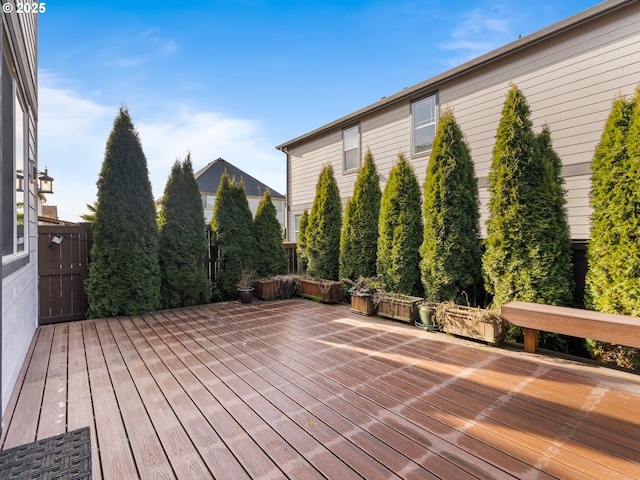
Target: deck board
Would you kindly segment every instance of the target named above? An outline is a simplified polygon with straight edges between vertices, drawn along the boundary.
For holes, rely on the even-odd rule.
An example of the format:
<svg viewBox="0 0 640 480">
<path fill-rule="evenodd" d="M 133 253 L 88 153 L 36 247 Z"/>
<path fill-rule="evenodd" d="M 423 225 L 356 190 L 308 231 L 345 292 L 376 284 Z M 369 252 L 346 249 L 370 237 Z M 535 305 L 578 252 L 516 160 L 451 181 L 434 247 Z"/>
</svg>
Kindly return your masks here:
<svg viewBox="0 0 640 480">
<path fill-rule="evenodd" d="M 231 302 L 157 312 L 151 314 L 44 326 L 38 329 L 8 406 L 1 442 L 4 449 L 86 426 L 91 426 L 93 479 L 150 478 L 294 479 L 303 478 L 456 478 L 527 479 L 640 478 L 640 375 L 486 346 L 423 331 L 401 323 L 353 314 L 346 306 L 318 304 L 302 299 L 244 304 Z"/>
</svg>

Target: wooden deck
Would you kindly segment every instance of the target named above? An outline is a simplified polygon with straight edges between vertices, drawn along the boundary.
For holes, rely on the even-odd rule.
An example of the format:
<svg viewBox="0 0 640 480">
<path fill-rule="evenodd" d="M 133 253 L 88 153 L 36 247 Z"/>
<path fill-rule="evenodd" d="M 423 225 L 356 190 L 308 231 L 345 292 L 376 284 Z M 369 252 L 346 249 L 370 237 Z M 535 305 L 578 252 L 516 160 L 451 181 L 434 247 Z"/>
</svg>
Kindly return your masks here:
<svg viewBox="0 0 640 480">
<path fill-rule="evenodd" d="M 91 429 L 94 478 L 265 479 L 363 478 L 526 479 L 640 479 L 640 376 L 564 360 L 487 347 L 389 321 L 349 313 L 348 307 L 320 305 L 304 299 L 244 304 L 229 302 L 139 316 L 43 326 L 39 328 L 5 416 L 1 448 L 5 449 L 89 425 Z"/>
</svg>

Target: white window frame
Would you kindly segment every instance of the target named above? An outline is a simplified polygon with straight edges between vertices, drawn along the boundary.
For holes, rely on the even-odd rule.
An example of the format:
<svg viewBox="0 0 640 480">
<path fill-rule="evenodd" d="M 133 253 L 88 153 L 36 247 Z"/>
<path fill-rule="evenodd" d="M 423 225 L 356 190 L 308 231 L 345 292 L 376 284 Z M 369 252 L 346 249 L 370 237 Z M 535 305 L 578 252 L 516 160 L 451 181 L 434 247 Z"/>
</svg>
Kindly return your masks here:
<svg viewBox="0 0 640 480">
<path fill-rule="evenodd" d="M 301 219 L 302 218 L 302 214 L 295 214 L 294 217 L 294 236 L 293 241 L 296 242 L 298 241 L 299 228 Z"/>
<path fill-rule="evenodd" d="M 412 131 L 412 155 L 417 156 L 426 154 L 430 152 L 432 147 L 437 126 L 438 108 L 437 94 L 435 93 L 417 100 L 411 103 Z M 429 143 L 422 143 L 418 145 L 419 141 L 426 137 Z M 426 109 L 430 110 L 428 116 L 423 115 Z"/>
<path fill-rule="evenodd" d="M 20 255 L 29 251 L 28 245 L 29 207 L 29 183 L 28 179 L 29 175 L 28 170 L 28 114 L 23 107 L 17 89 L 16 83 L 14 78 L 14 169 L 17 177 L 17 170 L 22 170 L 25 181 L 23 181 L 24 187 L 22 192 L 15 191 L 14 198 L 14 206 L 16 214 L 15 221 L 14 250 L 14 254 Z M 21 195 L 22 199 L 22 243 L 19 242 L 18 200 Z"/>
<path fill-rule="evenodd" d="M 342 147 L 343 155 L 342 162 L 343 172 L 350 172 L 357 171 L 361 165 L 360 142 L 360 125 L 356 124 L 342 130 Z M 347 166 L 347 156 L 351 157 L 355 157 L 355 165 Z"/>
<path fill-rule="evenodd" d="M 13 242 L 11 250 L 2 256 L 3 265 L 7 264 L 29 255 L 29 223 L 30 201 L 30 189 L 31 181 L 30 163 L 28 159 L 28 144 L 29 132 L 28 128 L 29 116 L 28 112 L 23 106 L 15 78 L 12 79 L 13 114 L 12 119 L 12 156 L 10 160 L 13 165 L 13 174 L 16 181 L 12 182 L 13 187 L 12 204 L 8 207 L 3 205 L 3 208 L 10 208 L 12 212 L 12 236 Z M 23 180 L 23 192 L 17 192 L 17 170 L 22 170 Z M 20 233 L 18 217 L 18 203 L 22 203 L 22 228 Z"/>
</svg>

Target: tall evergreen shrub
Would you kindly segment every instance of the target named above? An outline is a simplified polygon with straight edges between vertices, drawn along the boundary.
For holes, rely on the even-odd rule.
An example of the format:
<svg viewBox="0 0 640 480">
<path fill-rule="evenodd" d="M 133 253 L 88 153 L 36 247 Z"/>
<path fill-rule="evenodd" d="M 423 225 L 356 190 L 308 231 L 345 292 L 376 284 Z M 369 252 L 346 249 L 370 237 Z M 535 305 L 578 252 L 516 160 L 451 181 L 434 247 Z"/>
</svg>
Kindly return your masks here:
<svg viewBox="0 0 640 480">
<path fill-rule="evenodd" d="M 299 225 L 296 250 L 297 254 L 298 273 L 302 274 L 306 274 L 308 270 L 308 260 L 306 248 L 306 233 L 309 221 L 309 212 L 305 208 L 302 214 Z"/>
<path fill-rule="evenodd" d="M 450 300 L 462 301 L 462 292 L 480 283 L 482 278 L 481 243 L 480 239 L 478 189 L 474 166 L 467 144 L 451 110 L 446 110 L 441 116 L 431 152 L 424 189 L 424 239 L 420 250 L 421 258 L 420 264 L 422 281 L 426 298 L 438 302 Z"/>
<path fill-rule="evenodd" d="M 636 149 L 637 141 L 632 140 L 630 136 L 632 119 L 638 116 L 637 100 L 631 101 L 619 95 L 614 101 L 600 140 L 591 163 L 591 204 L 593 211 L 591 218 L 591 236 L 588 253 L 589 268 L 586 279 L 587 293 L 586 303 L 588 307 L 602 312 L 635 315 L 640 314 L 640 294 L 638 290 L 639 277 L 637 260 L 639 247 L 637 237 L 640 232 L 638 228 L 638 191 L 637 187 L 638 177 L 631 177 L 634 173 L 632 166 L 634 162 L 630 157 L 630 150 Z M 636 299 L 629 299 L 627 294 L 633 294 Z"/>
<path fill-rule="evenodd" d="M 258 206 L 254 221 L 255 226 L 257 247 L 256 251 L 255 268 L 257 276 L 262 277 L 287 273 L 287 258 L 283 243 L 282 228 L 277 218 L 277 212 L 271 198 L 271 192 L 266 190 Z"/>
<path fill-rule="evenodd" d="M 620 96 L 615 99 L 600 142 L 596 149 L 592 165 L 591 205 L 593 209 L 591 220 L 591 235 L 588 252 L 589 269 L 586 280 L 587 293 L 586 300 L 587 307 L 604 312 L 640 316 L 640 310 L 640 216 L 640 192 L 637 181 L 640 176 L 640 84 L 632 101 Z M 594 358 L 629 368 L 640 369 L 640 349 L 623 346 L 610 345 L 602 342 L 587 340 L 587 345 Z"/>
<path fill-rule="evenodd" d="M 493 306 L 497 307 L 511 300 L 516 300 L 555 305 L 567 305 L 571 303 L 570 251 L 566 249 L 570 243 L 560 171 L 560 161 L 551 147 L 549 134 L 546 128 L 538 138 L 533 132 L 529 106 L 522 92 L 514 84 L 509 91 L 503 107 L 501 120 L 497 131 L 489 182 L 490 199 L 483 267 L 486 289 L 493 294 Z M 563 351 L 567 350 L 567 342 L 556 334 L 540 332 L 539 341 L 543 347 Z M 508 333 L 510 339 L 522 339 L 521 329 L 512 327 Z"/>
<path fill-rule="evenodd" d="M 592 163 L 591 205 L 593 209 L 591 220 L 591 235 L 588 252 L 589 269 L 586 277 L 588 306 L 598 311 L 639 316 L 640 312 L 640 105 L 640 85 L 634 98 L 630 101 L 621 96 L 615 99 L 600 142 L 596 149 Z"/>
<path fill-rule="evenodd" d="M 501 120 L 497 131 L 489 180 L 490 199 L 489 204 L 490 215 L 487 224 L 486 249 L 483 258 L 483 266 L 487 290 L 492 293 L 494 306 L 499 306 L 510 300 L 518 300 L 535 302 L 540 300 L 535 288 L 536 275 L 540 275 L 544 272 L 534 272 L 533 259 L 530 255 L 531 249 L 537 247 L 531 243 L 536 237 L 535 207 L 540 181 L 543 175 L 543 167 L 536 153 L 536 141 L 531 122 L 529 105 L 521 91 L 514 84 L 509 91 L 503 107 Z"/>
<path fill-rule="evenodd" d="M 420 256 L 419 251 L 423 236 L 423 226 L 421 212 L 421 199 L 420 188 L 413 169 L 401 152 L 398 157 L 398 161 L 391 170 L 382 197 L 379 224 L 379 231 L 377 255 L 377 269 L 389 291 L 411 295 L 416 295 L 420 293 L 420 271 L 419 266 Z"/>
<path fill-rule="evenodd" d="M 207 303 L 211 297 L 211 286 L 203 260 L 207 256 L 208 246 L 202 201 L 189 154 L 183 162 L 175 161 L 165 188 L 163 202 L 159 217 L 160 233 L 160 244 L 161 298 L 163 308 L 172 308 Z"/>
<path fill-rule="evenodd" d="M 158 259 L 158 231 L 155 206 L 148 174 L 146 159 L 139 138 L 127 109 L 123 106 L 115 120 L 113 128 L 107 141 L 105 156 L 97 184 L 98 189 L 97 200 L 98 205 L 92 230 L 93 242 L 86 291 L 89 302 L 88 318 L 95 318 L 122 315 L 132 315 L 155 310 L 160 305 L 160 271 Z"/>
<path fill-rule="evenodd" d="M 347 201 L 340 241 L 340 278 L 356 279 L 361 276 L 370 278 L 376 274 L 378 227 L 381 197 L 380 180 L 372 153 L 368 150 L 362 167 L 359 171 L 354 187 L 353 197 Z"/>
<path fill-rule="evenodd" d="M 218 258 L 216 264 L 216 295 L 223 300 L 237 298 L 237 284 L 240 278 L 243 268 L 254 270 L 256 249 L 255 228 L 242 181 L 237 182 L 225 172 L 222 176 L 216 195 L 216 199 L 211 225 L 214 242 L 218 252 Z"/>
<path fill-rule="evenodd" d="M 320 173 L 316 188 L 316 194 L 309 218 L 309 222 L 306 231 L 306 248 L 308 259 L 308 271 L 313 276 L 329 280 L 338 280 L 339 268 L 340 234 L 342 219 L 342 207 L 339 192 L 332 165 L 326 165 Z"/>
<path fill-rule="evenodd" d="M 537 201 L 535 205 L 535 215 L 536 228 L 535 233 L 537 241 L 531 245 L 532 250 L 530 255 L 537 260 L 534 264 L 534 272 L 535 278 L 534 285 L 539 301 L 550 304 L 568 306 L 573 303 L 573 290 L 574 286 L 572 264 L 571 236 L 567 212 L 561 159 L 552 147 L 551 134 L 549 128 L 545 125 L 540 133 L 536 137 L 536 152 L 542 163 L 543 173 L 538 191 Z"/>
</svg>

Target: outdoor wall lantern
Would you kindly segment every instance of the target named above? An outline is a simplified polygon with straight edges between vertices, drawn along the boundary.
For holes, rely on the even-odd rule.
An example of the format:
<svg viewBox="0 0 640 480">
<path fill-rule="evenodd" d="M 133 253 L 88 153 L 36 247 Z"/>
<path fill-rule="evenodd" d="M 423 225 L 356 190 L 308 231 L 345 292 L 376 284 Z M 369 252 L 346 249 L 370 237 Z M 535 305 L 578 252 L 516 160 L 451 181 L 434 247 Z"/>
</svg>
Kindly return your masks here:
<svg viewBox="0 0 640 480">
<path fill-rule="evenodd" d="M 37 178 L 39 182 L 38 189 L 38 193 L 45 194 L 53 194 L 52 185 L 54 179 L 48 175 L 48 170 L 46 166 L 44 172 L 39 171 L 34 167 L 34 174 L 33 179 Z"/>
<path fill-rule="evenodd" d="M 17 170 L 16 173 L 16 191 L 19 192 L 23 192 L 24 190 L 24 174 L 23 170 Z"/>
</svg>

